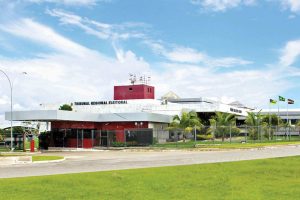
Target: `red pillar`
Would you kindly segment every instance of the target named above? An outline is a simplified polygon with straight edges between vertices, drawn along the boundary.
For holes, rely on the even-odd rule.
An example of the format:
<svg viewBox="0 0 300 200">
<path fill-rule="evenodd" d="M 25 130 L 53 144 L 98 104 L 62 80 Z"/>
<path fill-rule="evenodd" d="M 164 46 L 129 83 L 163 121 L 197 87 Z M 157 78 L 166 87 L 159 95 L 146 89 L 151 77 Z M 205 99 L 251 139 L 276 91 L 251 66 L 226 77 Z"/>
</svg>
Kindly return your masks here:
<svg viewBox="0 0 300 200">
<path fill-rule="evenodd" d="M 30 152 L 34 152 L 34 150 L 35 144 L 33 143 L 35 143 L 33 139 L 32 139 L 30 143 Z"/>
</svg>

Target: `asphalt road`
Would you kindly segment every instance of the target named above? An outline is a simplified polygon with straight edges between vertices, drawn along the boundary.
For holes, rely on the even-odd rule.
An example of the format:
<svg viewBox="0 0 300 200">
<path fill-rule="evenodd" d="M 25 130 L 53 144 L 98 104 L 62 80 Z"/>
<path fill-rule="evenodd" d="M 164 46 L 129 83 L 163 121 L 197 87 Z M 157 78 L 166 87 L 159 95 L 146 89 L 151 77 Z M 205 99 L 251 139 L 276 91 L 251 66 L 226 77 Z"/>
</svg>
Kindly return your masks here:
<svg viewBox="0 0 300 200">
<path fill-rule="evenodd" d="M 138 168 L 184 165 L 210 163 L 224 162 L 246 160 L 280 157 L 293 156 L 300 155 L 300 145 L 292 145 L 294 146 L 275 147 L 271 147 L 263 149 L 239 150 L 223 151 L 187 151 L 183 150 L 173 151 L 146 151 L 142 152 L 122 151 L 101 151 L 69 152 L 43 153 L 43 155 L 60 155 L 65 156 L 66 160 L 62 162 L 54 163 L 42 163 L 22 164 L 6 166 L 0 166 L 0 178 L 24 177 L 31 176 L 36 176 L 71 173 L 102 171 Z"/>
</svg>

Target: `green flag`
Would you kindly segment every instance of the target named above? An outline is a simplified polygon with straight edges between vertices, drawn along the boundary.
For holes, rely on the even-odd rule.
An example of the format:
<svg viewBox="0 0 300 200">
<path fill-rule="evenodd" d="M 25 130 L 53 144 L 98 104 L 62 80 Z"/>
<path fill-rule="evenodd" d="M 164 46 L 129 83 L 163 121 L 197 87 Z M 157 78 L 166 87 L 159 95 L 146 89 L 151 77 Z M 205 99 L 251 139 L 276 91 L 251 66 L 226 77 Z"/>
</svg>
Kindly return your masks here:
<svg viewBox="0 0 300 200">
<path fill-rule="evenodd" d="M 270 99 L 270 104 L 276 104 L 278 102 L 276 100 Z"/>
<path fill-rule="evenodd" d="M 279 101 L 285 101 L 285 98 L 281 96 L 279 96 Z"/>
</svg>

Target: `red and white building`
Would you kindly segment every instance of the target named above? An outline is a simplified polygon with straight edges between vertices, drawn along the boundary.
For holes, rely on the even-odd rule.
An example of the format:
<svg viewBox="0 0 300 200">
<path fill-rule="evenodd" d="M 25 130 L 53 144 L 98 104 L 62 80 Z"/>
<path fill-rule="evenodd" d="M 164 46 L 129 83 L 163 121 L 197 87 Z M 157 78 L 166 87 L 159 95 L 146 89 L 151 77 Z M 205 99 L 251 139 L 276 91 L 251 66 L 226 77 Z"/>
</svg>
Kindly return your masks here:
<svg viewBox="0 0 300 200">
<path fill-rule="evenodd" d="M 182 112 L 193 110 L 197 112 L 200 117 L 206 117 L 218 111 L 222 112 L 233 113 L 242 116 L 246 116 L 249 109 L 243 106 L 234 104 L 230 105 L 204 98 L 180 98 L 173 93 L 169 93 L 160 99 L 155 99 L 155 87 L 145 84 L 114 86 L 114 96 L 113 100 L 109 100 L 80 102 L 70 102 L 74 111 L 66 111 L 58 110 L 59 105 L 42 105 L 41 110 L 23 111 L 14 111 L 12 118 L 15 121 L 27 121 L 42 122 L 46 124 L 46 129 L 51 132 L 44 139 L 48 146 L 59 147 L 90 148 L 99 146 L 138 145 L 145 145 L 152 144 L 154 141 L 159 142 L 165 142 L 169 137 L 169 131 L 166 129 L 171 121 L 173 116 Z M 9 111 L 5 114 L 6 120 L 12 119 Z"/>
</svg>

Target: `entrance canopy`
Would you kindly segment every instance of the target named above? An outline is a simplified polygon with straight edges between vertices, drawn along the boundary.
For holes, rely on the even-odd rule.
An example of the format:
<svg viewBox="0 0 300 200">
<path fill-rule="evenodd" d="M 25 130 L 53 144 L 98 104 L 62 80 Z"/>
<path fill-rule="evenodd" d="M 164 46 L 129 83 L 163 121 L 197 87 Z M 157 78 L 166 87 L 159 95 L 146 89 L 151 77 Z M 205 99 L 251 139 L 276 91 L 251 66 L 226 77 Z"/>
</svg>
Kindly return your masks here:
<svg viewBox="0 0 300 200">
<path fill-rule="evenodd" d="M 72 111 L 52 110 L 34 110 L 32 111 L 14 111 L 12 119 L 14 121 L 42 121 L 46 122 L 51 121 L 70 121 L 93 122 L 134 122 L 139 121 L 165 123 L 170 123 L 172 119 L 172 116 L 168 115 L 159 114 L 142 112 L 136 113 L 92 113 L 76 112 Z M 6 121 L 11 119 L 11 113 L 6 111 L 5 116 Z"/>
</svg>

